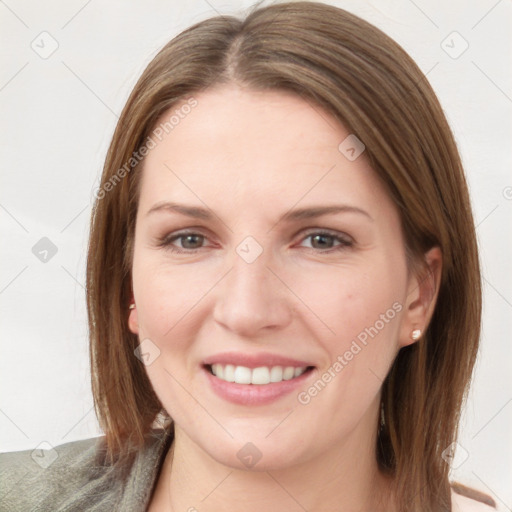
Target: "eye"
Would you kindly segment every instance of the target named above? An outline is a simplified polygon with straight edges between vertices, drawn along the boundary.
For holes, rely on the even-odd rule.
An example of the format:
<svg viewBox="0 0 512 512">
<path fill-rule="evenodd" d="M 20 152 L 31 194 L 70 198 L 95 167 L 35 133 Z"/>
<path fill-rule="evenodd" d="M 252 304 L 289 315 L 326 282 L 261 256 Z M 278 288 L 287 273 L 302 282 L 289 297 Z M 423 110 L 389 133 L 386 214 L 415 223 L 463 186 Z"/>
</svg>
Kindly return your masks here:
<svg viewBox="0 0 512 512">
<path fill-rule="evenodd" d="M 303 238 L 303 243 L 310 238 L 311 244 L 309 248 L 315 252 L 328 253 L 345 249 L 349 247 L 353 246 L 353 239 L 347 235 L 341 233 L 324 230 L 312 231 Z M 174 253 L 183 254 L 193 254 L 205 247 L 204 244 L 207 239 L 206 236 L 196 232 L 182 232 L 169 235 L 158 241 L 158 246 L 162 247 Z"/>
<path fill-rule="evenodd" d="M 159 241 L 158 245 L 172 252 L 179 253 L 195 253 L 202 247 L 206 237 L 200 233 L 190 232 L 182 232 L 168 236 Z M 181 247 L 177 246 L 175 242 L 180 240 Z"/>
<path fill-rule="evenodd" d="M 335 232 L 324 230 L 310 232 L 303 240 L 311 239 L 311 249 L 320 249 L 320 251 L 314 251 L 317 252 L 331 252 L 344 249 L 353 245 L 353 239 L 347 235 Z"/>
</svg>

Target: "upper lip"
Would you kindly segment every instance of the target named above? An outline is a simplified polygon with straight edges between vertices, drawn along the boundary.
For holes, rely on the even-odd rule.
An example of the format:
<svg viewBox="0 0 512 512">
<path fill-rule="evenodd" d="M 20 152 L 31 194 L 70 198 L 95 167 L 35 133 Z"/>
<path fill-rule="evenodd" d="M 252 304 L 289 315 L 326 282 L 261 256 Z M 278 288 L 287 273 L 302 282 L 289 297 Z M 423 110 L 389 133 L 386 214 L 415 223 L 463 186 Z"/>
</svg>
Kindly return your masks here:
<svg viewBox="0 0 512 512">
<path fill-rule="evenodd" d="M 242 366 L 250 368 L 254 368 L 266 366 L 271 367 L 276 366 L 291 367 L 304 367 L 313 366 L 310 362 L 270 353 L 265 353 L 251 354 L 235 352 L 222 352 L 224 353 L 215 354 L 204 359 L 203 361 L 203 365 L 221 364 L 225 365 L 230 364 L 237 366 Z"/>
</svg>

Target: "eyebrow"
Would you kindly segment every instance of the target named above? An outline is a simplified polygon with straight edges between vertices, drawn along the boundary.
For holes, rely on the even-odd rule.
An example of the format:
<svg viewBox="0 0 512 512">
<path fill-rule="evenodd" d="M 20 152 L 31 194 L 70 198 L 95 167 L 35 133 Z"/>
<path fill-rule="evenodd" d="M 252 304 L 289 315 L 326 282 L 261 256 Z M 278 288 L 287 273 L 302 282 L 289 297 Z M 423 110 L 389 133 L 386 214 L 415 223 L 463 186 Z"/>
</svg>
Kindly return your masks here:
<svg viewBox="0 0 512 512">
<path fill-rule="evenodd" d="M 331 215 L 339 213 L 356 213 L 366 216 L 369 220 L 374 221 L 373 217 L 366 211 L 356 206 L 346 205 L 341 204 L 339 205 L 315 206 L 290 210 L 281 216 L 278 222 L 284 221 L 288 222 L 309 219 L 327 215 Z M 205 220 L 211 220 L 216 216 L 212 211 L 207 208 L 186 205 L 173 202 L 164 201 L 156 203 L 147 213 L 146 216 L 158 212 L 165 212 L 176 213 L 190 217 Z"/>
</svg>

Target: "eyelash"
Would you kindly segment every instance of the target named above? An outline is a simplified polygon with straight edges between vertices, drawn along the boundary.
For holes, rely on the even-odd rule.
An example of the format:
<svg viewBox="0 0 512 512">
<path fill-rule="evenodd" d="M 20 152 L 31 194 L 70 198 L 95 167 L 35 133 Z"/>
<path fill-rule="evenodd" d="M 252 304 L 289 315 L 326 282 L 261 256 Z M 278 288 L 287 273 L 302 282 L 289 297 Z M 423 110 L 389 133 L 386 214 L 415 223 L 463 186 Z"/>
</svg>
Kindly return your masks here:
<svg viewBox="0 0 512 512">
<path fill-rule="evenodd" d="M 339 245 L 333 247 L 325 250 L 317 249 L 310 247 L 305 249 L 309 249 L 316 253 L 325 254 L 343 250 L 353 246 L 353 240 L 346 235 L 342 235 L 338 233 L 323 229 L 320 229 L 315 231 L 311 231 L 303 237 L 302 241 L 317 235 L 333 238 Z M 205 247 L 203 247 L 192 249 L 181 249 L 171 244 L 175 241 L 190 236 L 199 236 L 205 239 L 208 237 L 197 232 L 189 231 L 191 232 L 181 232 L 164 237 L 158 241 L 158 246 L 162 247 L 171 252 L 181 254 L 194 254 Z"/>
</svg>

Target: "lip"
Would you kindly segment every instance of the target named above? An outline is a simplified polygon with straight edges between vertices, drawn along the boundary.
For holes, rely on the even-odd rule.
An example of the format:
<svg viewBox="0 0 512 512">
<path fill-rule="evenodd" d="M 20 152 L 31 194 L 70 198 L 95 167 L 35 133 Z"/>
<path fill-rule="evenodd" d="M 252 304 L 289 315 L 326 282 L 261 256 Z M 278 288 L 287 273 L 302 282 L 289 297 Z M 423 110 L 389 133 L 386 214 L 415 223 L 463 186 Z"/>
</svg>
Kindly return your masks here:
<svg viewBox="0 0 512 512">
<path fill-rule="evenodd" d="M 201 372 L 214 393 L 221 398 L 227 401 L 238 405 L 253 406 L 269 404 L 295 391 L 297 392 L 314 373 L 316 368 L 306 362 L 271 354 L 246 355 L 246 354 L 225 353 L 207 358 L 201 368 Z M 292 379 L 263 385 L 231 383 L 218 378 L 210 372 L 209 366 L 216 363 L 221 364 L 233 364 L 237 366 L 245 366 L 249 368 L 255 368 L 261 366 L 284 366 L 307 367 L 306 371 L 301 375 Z"/>
<path fill-rule="evenodd" d="M 273 366 L 287 366 L 302 367 L 315 366 L 310 362 L 302 360 L 298 360 L 284 356 L 267 352 L 252 354 L 233 352 L 224 352 L 207 357 L 203 362 L 203 366 L 217 364 L 222 364 L 224 365 L 231 364 L 235 366 L 243 366 L 251 369 L 264 366 L 272 367 Z"/>
</svg>

